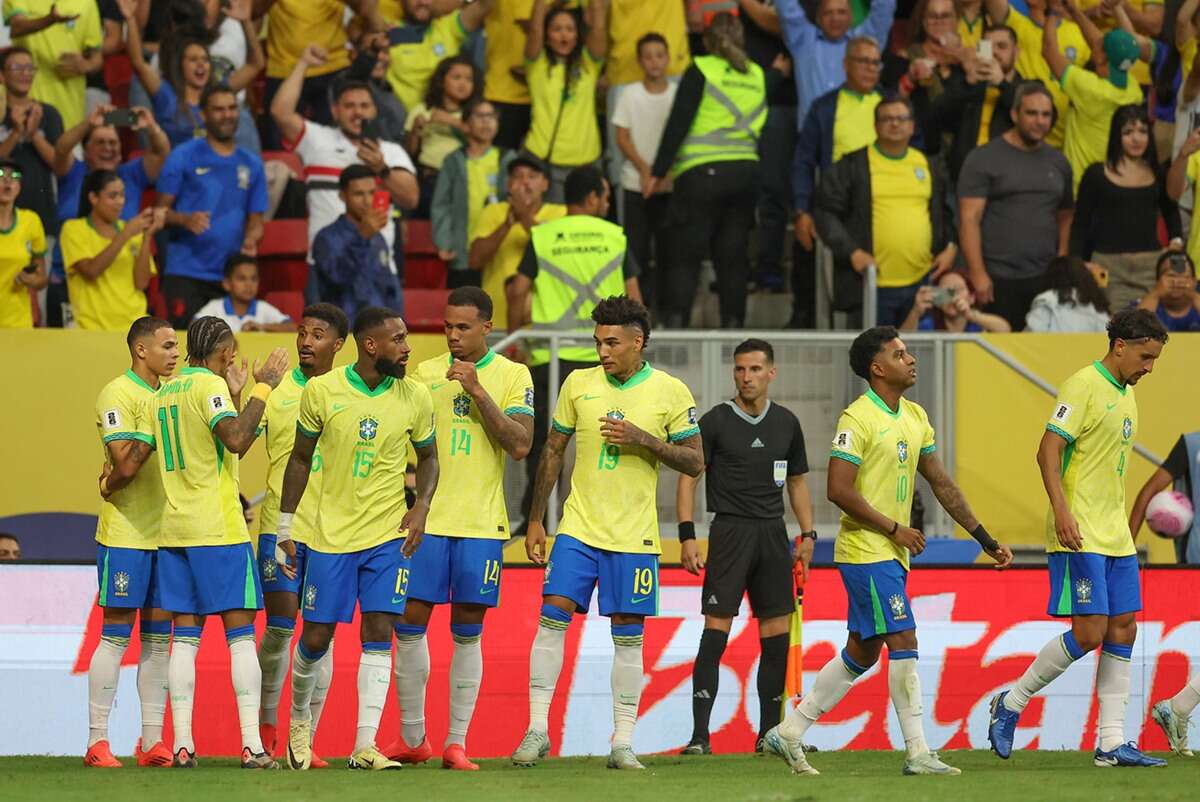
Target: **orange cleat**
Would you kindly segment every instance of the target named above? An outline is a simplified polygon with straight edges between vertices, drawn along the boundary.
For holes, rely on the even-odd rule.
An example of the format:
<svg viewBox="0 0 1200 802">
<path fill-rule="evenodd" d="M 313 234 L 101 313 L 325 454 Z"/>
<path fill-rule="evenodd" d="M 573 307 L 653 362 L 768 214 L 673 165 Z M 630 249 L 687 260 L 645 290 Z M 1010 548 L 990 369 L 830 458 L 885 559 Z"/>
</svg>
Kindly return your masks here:
<svg viewBox="0 0 1200 802">
<path fill-rule="evenodd" d="M 135 755 L 138 767 L 169 767 L 172 762 L 172 754 L 162 741 L 158 742 L 147 751 L 142 751 L 142 741 L 139 737 L 135 751 Z"/>
<path fill-rule="evenodd" d="M 121 768 L 122 764 L 114 757 L 111 751 L 108 740 L 100 740 L 89 747 L 83 759 L 83 763 L 86 767 L 99 768 Z"/>
<path fill-rule="evenodd" d="M 442 758 L 442 768 L 445 769 L 467 771 L 478 771 L 480 767 L 466 756 L 465 749 L 462 745 L 456 744 L 451 744 L 445 748 Z"/>
<path fill-rule="evenodd" d="M 424 738 L 417 747 L 409 747 L 402 738 L 399 738 L 382 752 L 389 759 L 402 763 L 413 764 L 423 763 L 429 760 L 433 755 L 433 751 L 428 739 Z"/>
<path fill-rule="evenodd" d="M 264 723 L 260 723 L 259 727 L 260 731 L 260 736 L 264 751 L 268 754 L 274 755 L 277 741 L 277 729 L 275 725 Z"/>
<path fill-rule="evenodd" d="M 314 753 L 311 753 L 310 768 L 315 769 L 321 769 L 328 768 L 329 764 L 328 762 L 322 759 Z"/>
</svg>

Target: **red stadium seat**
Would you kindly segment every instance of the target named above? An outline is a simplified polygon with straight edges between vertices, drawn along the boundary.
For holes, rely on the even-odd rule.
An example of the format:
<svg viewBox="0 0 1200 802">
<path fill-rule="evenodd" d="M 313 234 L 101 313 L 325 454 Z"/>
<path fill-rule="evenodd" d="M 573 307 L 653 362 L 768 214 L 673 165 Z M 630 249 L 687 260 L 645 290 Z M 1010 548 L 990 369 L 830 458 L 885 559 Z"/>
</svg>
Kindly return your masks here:
<svg viewBox="0 0 1200 802">
<path fill-rule="evenodd" d="M 440 289 L 446 287 L 446 264 L 438 257 L 438 251 L 433 241 L 431 222 L 427 220 L 407 220 L 405 226 L 404 255 L 405 253 L 404 283 L 406 288 L 417 289 Z"/>
<path fill-rule="evenodd" d="M 272 291 L 265 294 L 264 300 L 277 308 L 295 322 L 299 322 L 305 305 L 302 291 L 288 290 L 286 291 Z"/>
<path fill-rule="evenodd" d="M 111 96 L 113 105 L 122 108 L 127 107 L 129 103 L 129 92 L 132 76 L 131 64 L 127 54 L 123 52 L 113 54 L 104 58 L 103 66 L 105 83 Z"/>
<path fill-rule="evenodd" d="M 163 319 L 168 319 L 168 307 L 160 286 L 160 277 L 156 274 L 151 277 L 147 290 L 148 305 L 150 313 L 154 316 Z"/>
<path fill-rule="evenodd" d="M 445 304 L 450 291 L 443 289 L 412 289 L 406 288 L 403 295 L 406 325 L 411 332 L 426 333 L 435 333 L 444 331 Z"/>
<path fill-rule="evenodd" d="M 405 227 L 406 240 L 405 238 L 404 249 L 406 254 L 421 255 L 437 255 L 438 251 L 433 241 L 431 220 L 406 220 Z"/>
<path fill-rule="evenodd" d="M 267 221 L 264 225 L 264 235 L 259 245 L 258 255 L 261 257 L 306 258 L 308 250 L 308 219 L 282 219 Z"/>
<path fill-rule="evenodd" d="M 305 176 L 305 172 L 302 164 L 300 160 L 294 153 L 287 151 L 263 151 L 262 156 L 264 162 L 271 161 L 278 161 L 284 163 L 298 180 L 303 180 Z"/>
</svg>

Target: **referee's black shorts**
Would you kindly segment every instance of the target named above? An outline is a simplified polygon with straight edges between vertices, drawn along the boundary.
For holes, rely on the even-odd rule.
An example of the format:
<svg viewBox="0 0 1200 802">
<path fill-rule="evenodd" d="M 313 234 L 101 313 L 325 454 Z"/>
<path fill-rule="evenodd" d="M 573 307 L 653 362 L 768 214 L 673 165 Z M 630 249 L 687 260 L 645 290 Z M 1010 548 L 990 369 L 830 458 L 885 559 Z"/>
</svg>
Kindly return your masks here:
<svg viewBox="0 0 1200 802">
<path fill-rule="evenodd" d="M 750 519 L 718 514 L 710 528 L 708 553 L 702 591 L 702 613 L 719 617 L 732 617 L 737 614 L 744 594 L 748 594 L 753 614 L 756 618 L 763 619 L 789 615 L 794 609 L 791 550 L 784 519 Z"/>
</svg>

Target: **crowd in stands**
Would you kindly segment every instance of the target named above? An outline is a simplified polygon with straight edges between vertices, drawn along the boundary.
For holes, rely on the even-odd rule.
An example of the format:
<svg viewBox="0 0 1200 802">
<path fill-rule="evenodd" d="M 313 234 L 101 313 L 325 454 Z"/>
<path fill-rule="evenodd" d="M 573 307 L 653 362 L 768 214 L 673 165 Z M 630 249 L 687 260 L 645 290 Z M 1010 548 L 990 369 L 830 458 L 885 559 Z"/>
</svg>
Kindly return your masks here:
<svg viewBox="0 0 1200 802">
<path fill-rule="evenodd" d="M 1190 225 L 1200 165 L 1200 0 L 912 0 L 56 0 L 2 0 L 8 42 L 0 52 L 0 327 L 62 326 L 120 331 L 150 308 L 183 327 L 196 313 L 223 316 L 235 330 L 287 330 L 303 302 L 331 301 L 348 312 L 380 303 L 403 310 L 411 291 L 481 285 L 493 298 L 500 321 L 526 319 L 507 310 L 515 280 L 535 226 L 568 214 L 563 191 L 572 170 L 595 164 L 612 187 L 606 214 L 625 231 L 631 276 L 658 321 L 671 328 L 692 326 L 711 263 L 721 327 L 743 327 L 750 293 L 791 293 L 790 329 L 828 326 L 817 318 L 818 269 L 832 263 L 831 307 L 850 328 L 862 324 L 864 275 L 875 268 L 878 322 L 914 332 L 1100 331 L 1110 312 L 1136 305 L 1154 311 L 1171 331 L 1200 331 L 1195 263 L 1200 256 L 1200 226 Z M 287 218 L 307 220 L 307 244 L 286 276 L 261 253 L 277 246 L 268 232 Z M 428 238 L 430 265 L 407 269 L 415 242 Z"/>
</svg>

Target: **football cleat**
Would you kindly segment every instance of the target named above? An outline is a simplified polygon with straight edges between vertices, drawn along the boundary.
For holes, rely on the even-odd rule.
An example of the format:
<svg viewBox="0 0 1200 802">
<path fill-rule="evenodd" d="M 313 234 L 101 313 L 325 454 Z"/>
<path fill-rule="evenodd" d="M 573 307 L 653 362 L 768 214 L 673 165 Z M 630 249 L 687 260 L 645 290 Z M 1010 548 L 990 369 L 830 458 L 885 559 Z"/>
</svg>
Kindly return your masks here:
<svg viewBox="0 0 1200 802">
<path fill-rule="evenodd" d="M 289 768 L 296 770 L 306 770 L 311 767 L 312 755 L 311 743 L 312 739 L 311 720 L 303 720 L 292 718 L 289 727 L 289 736 L 287 750 L 287 759 Z"/>
<path fill-rule="evenodd" d="M 265 752 L 274 756 L 277 744 L 277 727 L 272 724 L 263 723 L 259 724 L 260 738 Z"/>
<path fill-rule="evenodd" d="M 1141 752 L 1132 741 L 1120 745 L 1115 750 L 1107 751 L 1096 748 L 1094 755 L 1094 765 L 1098 767 L 1159 767 L 1168 765 L 1166 760 L 1152 757 Z"/>
<path fill-rule="evenodd" d="M 1016 726 L 1020 713 L 1009 710 L 1003 703 L 1009 691 L 1004 691 L 992 698 L 990 704 L 991 714 L 988 731 L 988 738 L 993 752 L 1002 759 L 1008 759 L 1012 752 Z"/>
<path fill-rule="evenodd" d="M 197 761 L 194 753 L 182 747 L 175 752 L 172 762 L 172 767 L 190 769 L 197 767 Z"/>
<path fill-rule="evenodd" d="M 268 752 L 253 753 L 249 747 L 244 747 L 241 756 L 241 768 L 246 769 L 276 769 L 279 767 Z"/>
<path fill-rule="evenodd" d="M 511 757 L 511 761 L 515 766 L 524 767 L 534 767 L 538 761 L 548 755 L 551 749 L 551 743 L 547 733 L 535 730 L 529 728 Z"/>
<path fill-rule="evenodd" d="M 469 771 L 479 771 L 479 766 L 468 758 L 465 752 L 465 748 L 459 744 L 451 744 L 445 748 L 442 758 L 442 769 Z"/>
<path fill-rule="evenodd" d="M 147 751 L 142 751 L 142 741 L 139 737 L 135 750 L 136 761 L 139 767 L 170 767 L 172 760 L 172 756 L 169 750 L 161 740 Z"/>
<path fill-rule="evenodd" d="M 641 763 L 629 745 L 618 745 L 612 747 L 607 763 L 607 768 L 621 770 L 644 770 L 645 766 Z"/>
<path fill-rule="evenodd" d="M 108 740 L 100 740 L 89 747 L 83 759 L 83 763 L 86 767 L 97 768 L 121 768 L 122 764 L 113 756 Z"/>
<path fill-rule="evenodd" d="M 764 752 L 776 755 L 784 759 L 789 764 L 794 774 L 816 776 L 820 773 L 808 763 L 802 744 L 798 742 L 792 742 L 786 739 L 780 732 L 778 726 L 769 730 L 763 737 Z"/>
<path fill-rule="evenodd" d="M 1176 714 L 1173 709 L 1169 700 L 1164 700 L 1153 705 L 1151 713 L 1153 719 L 1160 727 L 1166 736 L 1172 751 L 1178 755 L 1188 757 L 1194 756 L 1192 750 L 1188 748 L 1188 735 L 1189 717 Z"/>
<path fill-rule="evenodd" d="M 369 745 L 354 753 L 348 760 L 348 768 L 354 770 L 367 770 L 371 771 L 398 770 L 403 767 L 401 763 L 389 759 L 384 755 L 373 745 Z"/>
<path fill-rule="evenodd" d="M 389 759 L 407 764 L 421 764 L 432 758 L 433 750 L 427 737 L 422 739 L 421 743 L 414 747 L 409 747 L 403 738 L 399 738 L 381 752 Z"/>
<path fill-rule="evenodd" d="M 705 755 L 712 755 L 712 750 L 710 744 L 706 741 L 692 741 L 680 751 L 680 755 L 690 756 Z"/>
<path fill-rule="evenodd" d="M 329 767 L 329 763 L 318 756 L 313 752 L 310 751 L 310 768 L 315 769 L 324 769 Z"/>
<path fill-rule="evenodd" d="M 903 770 L 903 775 L 935 775 L 952 776 L 961 774 L 961 770 L 944 763 L 939 757 L 937 753 L 932 751 L 928 751 L 912 757 L 906 758 Z"/>
</svg>

